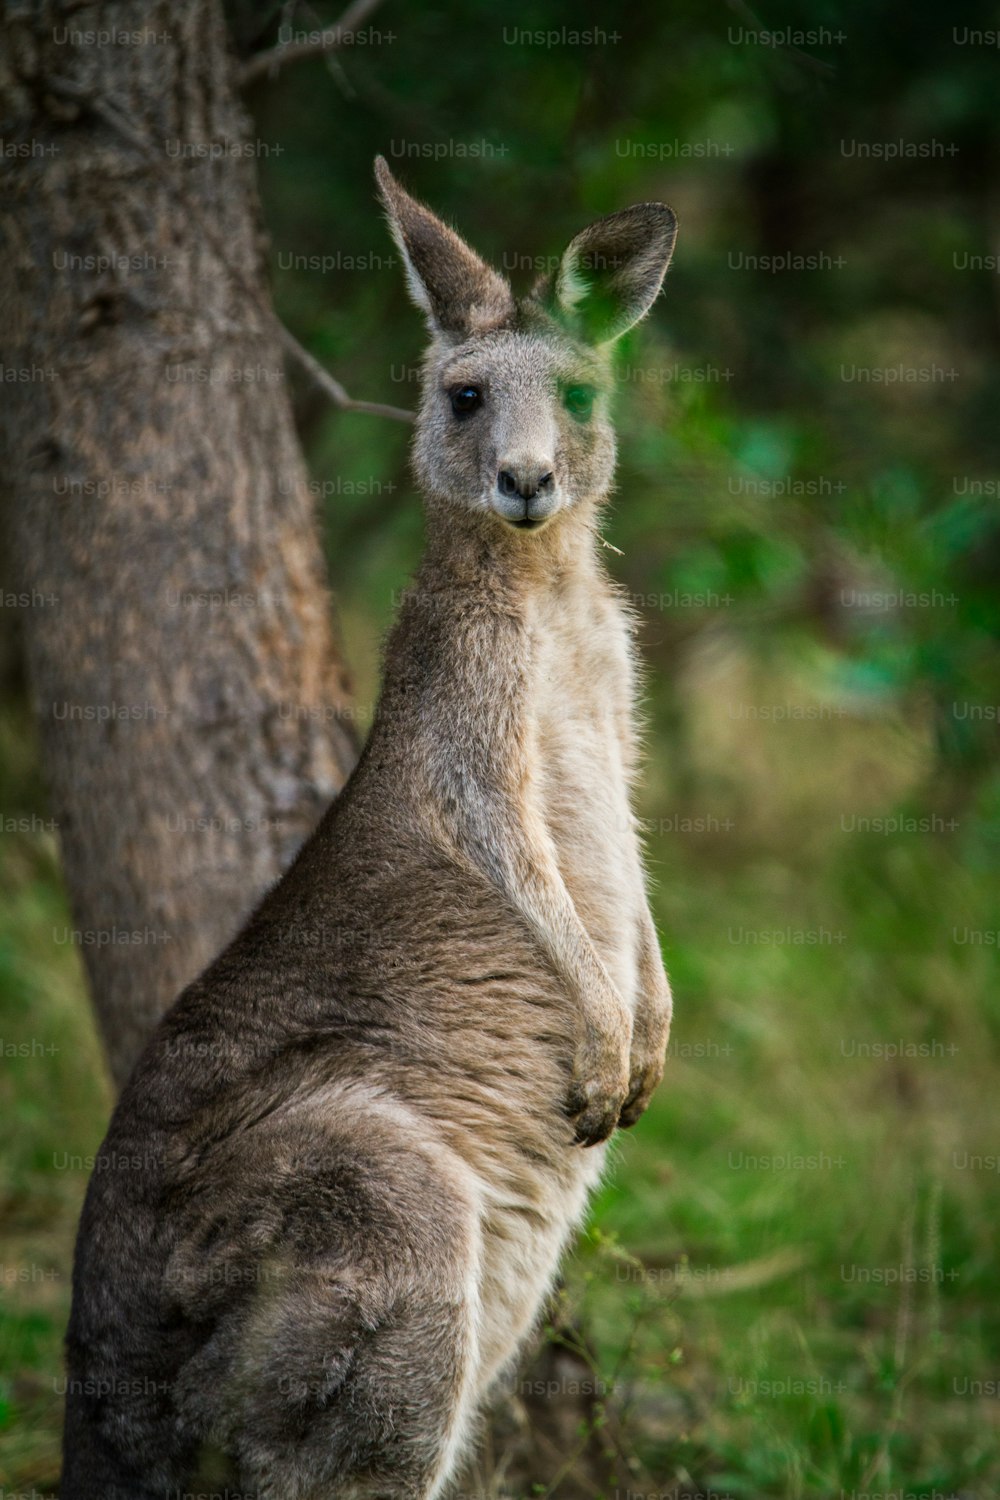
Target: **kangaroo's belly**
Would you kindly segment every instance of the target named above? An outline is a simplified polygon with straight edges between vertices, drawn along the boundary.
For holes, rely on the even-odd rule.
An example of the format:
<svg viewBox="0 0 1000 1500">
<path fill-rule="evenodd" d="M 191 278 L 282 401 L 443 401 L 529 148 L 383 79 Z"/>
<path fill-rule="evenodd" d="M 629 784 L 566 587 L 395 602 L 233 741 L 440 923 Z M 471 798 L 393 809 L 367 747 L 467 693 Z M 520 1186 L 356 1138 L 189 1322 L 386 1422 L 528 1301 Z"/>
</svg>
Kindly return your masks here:
<svg viewBox="0 0 1000 1500">
<path fill-rule="evenodd" d="M 536 1003 L 511 994 L 504 1018 L 504 1036 L 497 1036 L 482 1012 L 474 1047 L 465 1048 L 454 1034 L 449 1038 L 450 1066 L 436 1068 L 434 1085 L 415 1097 L 412 1077 L 404 1083 L 410 1105 L 429 1126 L 428 1137 L 439 1141 L 441 1170 L 462 1178 L 477 1221 L 478 1383 L 481 1395 L 514 1358 L 538 1322 L 558 1271 L 560 1260 L 581 1224 L 604 1165 L 605 1147 L 586 1149 L 574 1144 L 572 1122 L 564 1113 L 572 1032 L 545 1004 L 546 981 L 540 975 Z"/>
<path fill-rule="evenodd" d="M 538 1321 L 557 1274 L 560 1261 L 570 1239 L 583 1220 L 589 1196 L 602 1173 L 605 1147 L 592 1149 L 570 1148 L 573 1154 L 558 1173 L 538 1169 L 537 1180 L 524 1195 L 497 1195 L 493 1183 L 483 1182 L 481 1229 L 482 1233 L 480 1380 L 484 1392 L 515 1356 Z"/>
</svg>

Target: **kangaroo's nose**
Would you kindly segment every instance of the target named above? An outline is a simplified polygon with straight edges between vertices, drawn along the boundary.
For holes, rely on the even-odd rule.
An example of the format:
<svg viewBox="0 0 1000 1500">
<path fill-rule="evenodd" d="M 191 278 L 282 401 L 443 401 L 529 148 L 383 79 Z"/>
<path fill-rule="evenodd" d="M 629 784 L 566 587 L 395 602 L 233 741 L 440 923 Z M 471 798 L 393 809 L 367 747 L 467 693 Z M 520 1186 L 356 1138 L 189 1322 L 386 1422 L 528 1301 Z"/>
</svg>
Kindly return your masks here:
<svg viewBox="0 0 1000 1500">
<path fill-rule="evenodd" d="M 510 498 L 518 497 L 526 501 L 534 499 L 538 494 L 551 491 L 554 483 L 554 474 L 547 467 L 536 464 L 509 464 L 499 470 L 497 481 L 497 486 L 501 495 Z"/>
</svg>

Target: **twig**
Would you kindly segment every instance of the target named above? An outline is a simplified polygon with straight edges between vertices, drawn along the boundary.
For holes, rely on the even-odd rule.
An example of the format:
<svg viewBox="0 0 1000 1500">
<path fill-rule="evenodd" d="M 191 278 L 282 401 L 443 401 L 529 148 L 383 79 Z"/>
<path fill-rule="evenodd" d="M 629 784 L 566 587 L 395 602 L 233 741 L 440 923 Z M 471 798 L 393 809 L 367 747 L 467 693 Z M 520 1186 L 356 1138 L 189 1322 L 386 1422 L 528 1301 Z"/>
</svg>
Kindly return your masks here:
<svg viewBox="0 0 1000 1500">
<path fill-rule="evenodd" d="M 306 57 L 335 50 L 340 47 L 346 34 L 356 30 L 378 5 L 381 0 L 355 0 L 347 8 L 334 26 L 326 28 L 299 41 L 278 44 L 257 54 L 246 63 L 238 75 L 239 87 L 245 87 L 265 73 L 272 77 L 285 64 Z"/>
<path fill-rule="evenodd" d="M 396 420 L 410 422 L 414 419 L 414 412 L 390 405 L 351 398 L 346 390 L 295 338 L 283 323 L 275 319 L 276 331 L 279 340 L 286 349 L 312 377 L 315 382 L 339 408 L 385 416 Z"/>
</svg>

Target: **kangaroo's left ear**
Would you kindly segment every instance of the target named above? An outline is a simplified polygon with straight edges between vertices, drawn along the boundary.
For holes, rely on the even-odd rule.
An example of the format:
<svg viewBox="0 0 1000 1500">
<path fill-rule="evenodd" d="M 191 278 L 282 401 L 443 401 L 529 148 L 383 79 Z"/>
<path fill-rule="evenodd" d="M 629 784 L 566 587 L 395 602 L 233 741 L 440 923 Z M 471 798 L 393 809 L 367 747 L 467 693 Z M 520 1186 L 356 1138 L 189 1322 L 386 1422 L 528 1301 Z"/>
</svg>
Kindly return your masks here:
<svg viewBox="0 0 1000 1500">
<path fill-rule="evenodd" d="M 677 229 L 677 217 L 667 205 L 651 202 L 633 206 L 592 223 L 571 241 L 554 275 L 544 279 L 535 289 L 533 294 L 592 344 L 603 344 L 615 340 L 646 315 L 659 292 L 672 255 Z"/>
<path fill-rule="evenodd" d="M 432 332 L 463 338 L 503 325 L 515 312 L 509 285 L 428 208 L 410 196 L 395 179 L 383 157 L 375 160 L 375 175 L 392 233 L 401 253 L 411 297 L 426 315 Z"/>
</svg>

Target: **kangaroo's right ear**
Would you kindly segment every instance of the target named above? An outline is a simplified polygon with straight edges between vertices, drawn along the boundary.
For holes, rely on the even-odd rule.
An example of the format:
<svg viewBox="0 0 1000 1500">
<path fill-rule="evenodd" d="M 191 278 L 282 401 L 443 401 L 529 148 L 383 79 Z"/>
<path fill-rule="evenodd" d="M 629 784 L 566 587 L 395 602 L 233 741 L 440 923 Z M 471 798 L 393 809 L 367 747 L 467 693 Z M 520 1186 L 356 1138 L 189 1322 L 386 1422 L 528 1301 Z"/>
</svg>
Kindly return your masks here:
<svg viewBox="0 0 1000 1500">
<path fill-rule="evenodd" d="M 375 159 L 375 175 L 392 233 L 404 262 L 409 289 L 414 302 L 426 314 L 432 331 L 462 337 L 503 325 L 513 312 L 513 298 L 508 284 L 430 210 L 411 197 L 394 178 L 383 156 Z"/>
</svg>

